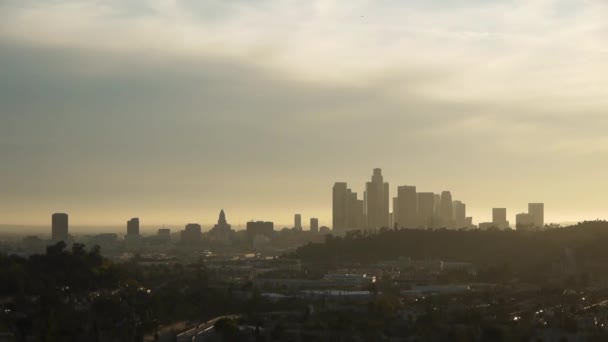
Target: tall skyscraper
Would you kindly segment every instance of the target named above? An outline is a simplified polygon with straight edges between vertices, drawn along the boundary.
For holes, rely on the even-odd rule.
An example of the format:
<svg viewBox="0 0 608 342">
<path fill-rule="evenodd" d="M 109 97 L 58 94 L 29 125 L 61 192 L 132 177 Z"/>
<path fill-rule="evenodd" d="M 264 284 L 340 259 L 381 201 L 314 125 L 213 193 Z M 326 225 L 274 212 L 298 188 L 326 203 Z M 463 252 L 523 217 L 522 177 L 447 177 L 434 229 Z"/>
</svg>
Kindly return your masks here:
<svg viewBox="0 0 608 342">
<path fill-rule="evenodd" d="M 492 218 L 492 223 L 495 228 L 502 229 L 508 229 L 509 227 L 509 223 L 507 220 L 507 209 L 505 208 L 493 208 L 492 213 L 493 213 Z"/>
<path fill-rule="evenodd" d="M 349 198 L 347 183 L 343 182 L 336 182 L 333 187 L 332 208 L 332 225 L 333 230 L 338 231 L 342 231 L 346 230 L 347 226 L 347 217 Z"/>
<path fill-rule="evenodd" d="M 294 228 L 301 231 L 302 229 L 301 215 L 299 214 L 295 214 L 294 217 Z"/>
<path fill-rule="evenodd" d="M 310 231 L 314 233 L 318 233 L 319 229 L 319 223 L 318 218 L 311 218 L 310 221 Z"/>
<path fill-rule="evenodd" d="M 426 228 L 430 228 L 432 227 L 435 214 L 435 193 L 417 193 L 418 215 L 418 223 L 420 227 Z"/>
<path fill-rule="evenodd" d="M 399 210 L 398 197 L 393 197 L 392 200 L 392 211 L 390 217 L 391 215 L 391 227 L 395 226 L 400 227 L 402 226 L 399 221 Z"/>
<path fill-rule="evenodd" d="M 365 212 L 367 219 L 367 228 L 376 228 L 389 227 L 389 184 L 383 181 L 382 171 L 379 167 L 373 170 L 371 182 L 367 182 L 365 196 Z"/>
<path fill-rule="evenodd" d="M 466 218 L 466 205 L 462 202 L 457 200 L 453 202 L 454 220 L 455 228 L 468 228 L 468 224 Z"/>
<path fill-rule="evenodd" d="M 539 228 L 543 228 L 545 223 L 544 222 L 544 203 L 529 203 L 528 206 L 528 212 L 532 217 L 534 227 Z"/>
<path fill-rule="evenodd" d="M 66 241 L 68 240 L 69 231 L 68 214 L 64 213 L 54 213 L 52 216 L 52 240 L 57 241 L 61 240 Z"/>
<path fill-rule="evenodd" d="M 363 214 L 364 210 L 364 201 L 357 199 L 357 193 L 352 191 L 347 187 L 347 183 L 343 182 L 338 182 L 333 185 L 332 209 L 333 218 L 332 216 L 333 228 L 336 231 L 344 231 L 352 229 L 359 229 L 363 228 L 364 222 Z"/>
<path fill-rule="evenodd" d="M 364 201 L 358 199 L 356 192 L 352 192 L 349 188 L 348 191 L 347 217 L 347 229 L 362 229 L 364 226 L 364 218 L 363 214 L 364 210 Z"/>
<path fill-rule="evenodd" d="M 448 191 L 443 191 L 441 195 L 440 215 L 441 221 L 441 226 L 447 228 L 451 228 L 454 226 L 453 219 L 453 206 L 451 193 Z"/>
<path fill-rule="evenodd" d="M 140 234 L 140 226 L 139 219 L 137 218 L 133 218 L 128 221 L 127 222 L 127 235 L 130 236 L 139 236 Z"/>
<path fill-rule="evenodd" d="M 418 225 L 418 198 L 415 186 L 398 186 L 398 192 L 397 203 L 398 209 L 395 211 L 397 215 L 396 217 L 396 221 L 399 227 L 408 228 L 416 228 Z"/>
</svg>

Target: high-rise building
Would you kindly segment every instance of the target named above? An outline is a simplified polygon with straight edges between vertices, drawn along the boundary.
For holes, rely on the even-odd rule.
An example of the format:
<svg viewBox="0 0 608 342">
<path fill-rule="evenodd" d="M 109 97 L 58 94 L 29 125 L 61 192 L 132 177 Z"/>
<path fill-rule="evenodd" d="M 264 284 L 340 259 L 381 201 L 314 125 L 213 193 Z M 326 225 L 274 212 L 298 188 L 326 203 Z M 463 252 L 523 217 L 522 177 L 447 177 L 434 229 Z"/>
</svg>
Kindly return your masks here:
<svg viewBox="0 0 608 342">
<path fill-rule="evenodd" d="M 389 184 L 383 181 L 382 171 L 379 167 L 373 170 L 371 182 L 367 182 L 365 196 L 365 212 L 367 219 L 367 228 L 380 228 L 389 226 Z"/>
<path fill-rule="evenodd" d="M 61 240 L 66 241 L 68 240 L 69 231 L 68 214 L 64 213 L 54 213 L 52 216 L 52 240 L 57 241 Z"/>
<path fill-rule="evenodd" d="M 202 233 L 201 225 L 200 224 L 190 223 L 185 226 L 185 231 L 184 229 L 181 233 L 181 242 L 184 244 L 196 244 L 200 242 L 201 241 Z"/>
<path fill-rule="evenodd" d="M 295 214 L 294 217 L 294 229 L 302 231 L 302 227 L 301 214 Z"/>
<path fill-rule="evenodd" d="M 332 225 L 333 230 L 338 231 L 342 231 L 346 230 L 347 226 L 348 209 L 349 197 L 349 190 L 347 187 L 347 183 L 343 182 L 336 182 L 333 187 L 332 210 Z"/>
<path fill-rule="evenodd" d="M 440 214 L 441 226 L 447 228 L 451 228 L 454 226 L 453 221 L 453 215 L 454 213 L 451 193 L 448 191 L 443 191 L 441 195 Z"/>
<path fill-rule="evenodd" d="M 453 202 L 454 222 L 455 228 L 470 228 L 467 226 L 469 226 L 466 219 L 466 204 L 458 200 Z"/>
<path fill-rule="evenodd" d="M 492 213 L 492 223 L 495 228 L 502 229 L 508 229 L 509 227 L 509 223 L 507 219 L 507 209 L 505 208 L 493 208 Z"/>
<path fill-rule="evenodd" d="M 221 209 L 218 219 L 217 224 L 215 224 L 209 232 L 208 236 L 211 240 L 227 244 L 230 243 L 232 236 L 234 232 L 231 227 L 231 225 L 227 222 L 226 215 L 223 209 Z"/>
<path fill-rule="evenodd" d="M 162 229 L 158 229 L 157 236 L 161 241 L 170 241 L 171 239 L 171 230 L 168 228 L 160 228 Z"/>
<path fill-rule="evenodd" d="M 333 191 L 333 197 L 332 201 L 333 209 L 333 216 L 332 221 L 334 230 L 340 232 L 353 229 L 361 229 L 364 225 L 364 219 L 363 215 L 364 209 L 364 201 L 357 198 L 357 193 L 352 191 L 347 187 L 347 183 L 343 182 L 338 182 L 334 184 Z"/>
<path fill-rule="evenodd" d="M 127 235 L 130 236 L 139 236 L 140 234 L 140 227 L 139 218 L 133 218 L 128 221 L 127 222 Z"/>
<path fill-rule="evenodd" d="M 399 210 L 398 197 L 394 197 L 392 198 L 392 202 L 391 223 L 391 227 L 395 226 L 397 227 L 401 227 L 399 220 Z"/>
<path fill-rule="evenodd" d="M 441 215 L 441 195 L 439 194 L 434 194 L 434 215 L 439 218 Z"/>
<path fill-rule="evenodd" d="M 272 237 L 274 233 L 274 222 L 256 221 L 251 221 L 247 222 L 246 231 L 249 239 L 252 240 L 258 235 L 262 235 L 268 238 Z"/>
<path fill-rule="evenodd" d="M 396 210 L 397 216 L 396 221 L 399 227 L 408 228 L 416 228 L 418 225 L 418 198 L 415 186 L 398 186 L 398 192 L 397 203 L 398 209 Z"/>
<path fill-rule="evenodd" d="M 347 223 L 346 227 L 350 230 L 355 229 L 362 229 L 364 226 L 364 219 L 363 215 L 364 209 L 364 201 L 358 199 L 356 192 L 352 192 L 349 188 L 348 190 L 347 216 Z"/>
<path fill-rule="evenodd" d="M 527 230 L 533 228 L 534 224 L 534 220 L 533 215 L 532 215 L 528 213 L 521 213 L 516 215 L 516 229 L 519 230 Z"/>
<path fill-rule="evenodd" d="M 310 231 L 314 233 L 318 233 L 319 229 L 319 222 L 318 218 L 311 218 L 310 221 Z"/>
<path fill-rule="evenodd" d="M 418 226 L 425 228 L 432 228 L 435 214 L 435 193 L 417 193 L 418 215 Z"/>
<path fill-rule="evenodd" d="M 528 213 L 532 216 L 533 222 L 534 227 L 539 228 L 543 228 L 545 223 L 544 222 L 544 203 L 529 203 L 528 206 Z"/>
</svg>

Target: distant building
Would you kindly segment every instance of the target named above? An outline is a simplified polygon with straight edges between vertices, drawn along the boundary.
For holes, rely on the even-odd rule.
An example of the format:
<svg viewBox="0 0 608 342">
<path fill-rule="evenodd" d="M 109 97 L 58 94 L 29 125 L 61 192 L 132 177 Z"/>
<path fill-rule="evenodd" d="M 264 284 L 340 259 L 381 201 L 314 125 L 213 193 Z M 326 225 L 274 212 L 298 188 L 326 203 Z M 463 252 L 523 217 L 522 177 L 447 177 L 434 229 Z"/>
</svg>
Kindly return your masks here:
<svg viewBox="0 0 608 342">
<path fill-rule="evenodd" d="M 454 225 L 453 220 L 453 216 L 454 212 L 453 209 L 452 196 L 449 191 L 443 191 L 441 195 L 440 212 L 441 226 L 447 228 L 453 228 Z"/>
<path fill-rule="evenodd" d="M 301 214 L 295 214 L 294 217 L 294 228 L 301 231 L 302 229 L 302 221 Z"/>
<path fill-rule="evenodd" d="M 469 224 L 467 223 L 466 216 L 466 204 L 460 201 L 454 201 L 453 204 L 453 212 L 454 222 L 455 228 L 469 228 Z"/>
<path fill-rule="evenodd" d="M 509 229 L 509 223 L 507 219 L 507 209 L 505 208 L 493 208 L 492 213 L 492 222 L 494 227 L 500 229 Z"/>
<path fill-rule="evenodd" d="M 130 236 L 139 236 L 140 234 L 140 227 L 139 218 L 133 218 L 128 221 L 127 222 L 127 235 Z"/>
<path fill-rule="evenodd" d="M 246 228 L 247 234 L 250 240 L 252 240 L 258 235 L 263 235 L 271 239 L 274 234 L 274 222 L 256 221 L 247 222 L 247 226 Z"/>
<path fill-rule="evenodd" d="M 171 239 L 171 229 L 167 228 L 160 228 L 162 229 L 158 229 L 157 236 L 160 240 L 165 241 L 170 241 Z"/>
<path fill-rule="evenodd" d="M 432 228 L 435 214 L 435 194 L 430 192 L 427 193 L 417 193 L 418 215 L 418 223 L 420 227 L 425 228 Z"/>
<path fill-rule="evenodd" d="M 336 182 L 333 187 L 332 208 L 332 221 L 333 229 L 338 232 L 342 232 L 353 229 L 362 229 L 364 225 L 364 201 L 357 198 L 357 193 L 353 192 L 347 187 L 347 183 L 343 182 Z"/>
<path fill-rule="evenodd" d="M 543 228 L 545 224 L 544 221 L 544 203 L 529 203 L 528 206 L 528 212 L 532 217 L 534 227 L 539 228 Z"/>
<path fill-rule="evenodd" d="M 209 231 L 208 235 L 211 240 L 217 241 L 225 243 L 229 243 L 231 239 L 234 232 L 232 229 L 230 224 L 228 224 L 224 210 L 222 209 L 219 214 L 218 221 L 216 225 Z"/>
<path fill-rule="evenodd" d="M 181 231 L 181 243 L 184 244 L 197 244 L 201 241 L 202 233 L 201 225 L 200 224 L 190 223 L 185 226 L 185 230 Z"/>
<path fill-rule="evenodd" d="M 483 223 L 479 223 L 479 229 L 482 230 L 486 230 L 493 229 L 497 228 L 493 222 L 481 222 Z"/>
<path fill-rule="evenodd" d="M 521 213 L 516 215 L 516 229 L 519 230 L 528 230 L 534 227 L 534 216 L 528 213 Z"/>
<path fill-rule="evenodd" d="M 311 218 L 310 221 L 310 231 L 314 233 L 318 233 L 319 229 L 319 222 L 318 218 Z"/>
<path fill-rule="evenodd" d="M 398 189 L 397 203 L 396 218 L 397 226 L 405 228 L 415 228 L 419 225 L 418 218 L 418 198 L 415 186 L 399 186 Z"/>
<path fill-rule="evenodd" d="M 367 182 L 364 199 L 365 203 L 365 212 L 367 219 L 367 228 L 371 229 L 376 228 L 389 227 L 389 184 L 383 181 L 382 171 L 379 167 L 373 170 L 371 182 Z"/>
<path fill-rule="evenodd" d="M 330 228 L 326 226 L 322 226 L 321 228 L 320 226 L 319 232 L 322 234 L 329 234 L 331 232 Z"/>
<path fill-rule="evenodd" d="M 67 241 L 69 236 L 69 231 L 68 214 L 64 213 L 56 213 L 52 215 L 52 241 Z"/>
</svg>

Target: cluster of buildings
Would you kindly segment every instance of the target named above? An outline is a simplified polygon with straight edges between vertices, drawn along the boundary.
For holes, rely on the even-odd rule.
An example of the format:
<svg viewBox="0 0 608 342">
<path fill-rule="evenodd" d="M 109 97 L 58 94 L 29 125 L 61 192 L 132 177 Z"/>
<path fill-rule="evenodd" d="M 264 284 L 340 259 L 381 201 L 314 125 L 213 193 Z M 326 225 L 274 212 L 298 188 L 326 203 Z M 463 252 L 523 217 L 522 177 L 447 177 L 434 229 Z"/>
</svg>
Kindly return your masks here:
<svg viewBox="0 0 608 342">
<path fill-rule="evenodd" d="M 458 200 L 453 200 L 451 191 L 444 191 L 440 194 L 431 192 L 418 192 L 416 186 L 405 185 L 397 187 L 397 196 L 392 198 L 392 212 L 390 202 L 389 183 L 384 181 L 381 169 L 375 168 L 370 182 L 366 183 L 363 199 L 359 199 L 357 193 L 352 191 L 346 182 L 336 182 L 333 187 L 332 206 L 333 222 L 333 231 L 342 232 L 350 230 L 373 229 L 387 227 L 404 228 L 446 228 L 450 229 L 475 228 L 472 217 L 466 215 L 466 204 Z M 544 224 L 544 203 L 529 203 L 529 213 L 517 215 L 517 228 L 542 228 Z M 493 221 L 480 224 L 479 228 L 484 229 L 490 228 L 505 229 L 510 228 L 505 208 L 494 208 L 493 213 Z"/>
<path fill-rule="evenodd" d="M 519 230 L 524 230 L 539 229 L 544 227 L 544 203 L 528 203 L 528 213 L 521 213 L 516 215 L 516 228 Z M 478 224 L 480 229 L 489 229 L 493 228 L 498 229 L 510 229 L 510 223 L 507 219 L 507 208 L 492 208 L 492 222 L 486 222 Z"/>
</svg>

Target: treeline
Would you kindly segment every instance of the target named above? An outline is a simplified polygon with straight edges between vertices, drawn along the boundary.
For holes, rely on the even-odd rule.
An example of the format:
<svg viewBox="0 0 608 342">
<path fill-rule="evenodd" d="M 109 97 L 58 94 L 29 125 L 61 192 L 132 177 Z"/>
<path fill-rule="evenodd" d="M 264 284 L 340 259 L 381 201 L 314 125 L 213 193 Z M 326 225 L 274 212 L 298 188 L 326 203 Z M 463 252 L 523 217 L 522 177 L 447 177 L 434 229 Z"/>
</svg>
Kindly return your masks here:
<svg viewBox="0 0 608 342">
<path fill-rule="evenodd" d="M 47 253 L 26 258 L 13 255 L 9 256 L 0 254 L 0 332 L 11 332 L 18 341 L 141 341 L 146 334 L 153 334 L 160 326 L 182 320 L 200 320 L 227 313 L 244 312 L 251 308 L 252 303 L 238 298 L 231 294 L 231 289 L 217 289 L 210 284 L 209 273 L 203 263 L 142 266 L 135 260 L 118 264 L 102 257 L 98 247 L 87 249 L 82 244 L 75 244 L 68 250 L 64 242 L 47 247 Z"/>
<path fill-rule="evenodd" d="M 364 232 L 360 231 L 350 232 L 345 237 L 327 236 L 323 244 L 308 244 L 297 249 L 290 257 L 299 258 L 306 262 L 319 263 L 361 262 L 366 263 L 394 259 L 401 257 L 410 257 L 414 259 L 440 259 L 446 261 L 470 262 L 480 266 L 508 264 L 519 270 L 534 267 L 547 267 L 551 264 L 560 261 L 579 264 L 586 263 L 605 263 L 608 258 L 608 221 L 588 221 L 569 227 L 539 231 L 493 230 L 484 231 L 476 230 L 449 230 L 383 229 L 373 232 Z"/>
</svg>

